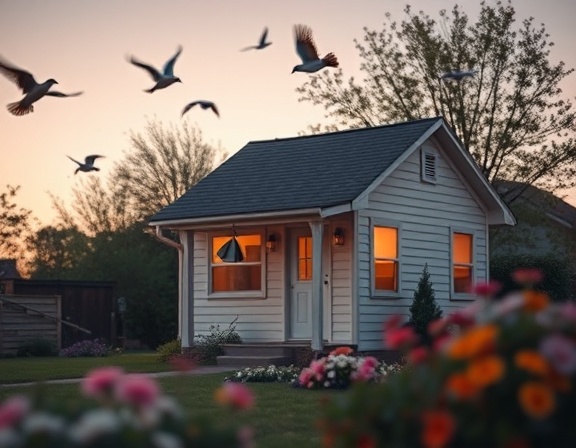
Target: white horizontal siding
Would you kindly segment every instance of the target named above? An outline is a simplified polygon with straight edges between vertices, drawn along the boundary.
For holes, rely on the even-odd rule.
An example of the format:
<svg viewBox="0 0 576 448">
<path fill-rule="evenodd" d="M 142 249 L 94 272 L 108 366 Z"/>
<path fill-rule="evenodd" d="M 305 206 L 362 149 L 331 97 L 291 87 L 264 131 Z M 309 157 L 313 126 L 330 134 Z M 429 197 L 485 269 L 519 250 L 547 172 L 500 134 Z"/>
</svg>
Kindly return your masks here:
<svg viewBox="0 0 576 448">
<path fill-rule="evenodd" d="M 266 270 L 266 294 L 264 298 L 254 299 L 240 297 L 231 299 L 209 298 L 209 277 L 208 234 L 203 232 L 195 232 L 194 237 L 194 324 L 195 334 L 208 334 L 212 325 L 219 325 L 221 329 L 226 329 L 235 319 L 235 328 L 245 342 L 283 341 L 285 337 L 284 306 L 285 287 L 284 282 L 284 247 L 279 243 L 278 250 L 265 256 Z M 275 228 L 268 230 L 279 234 L 283 230 Z"/>
<path fill-rule="evenodd" d="M 468 304 L 468 302 L 450 300 L 450 227 L 475 232 L 476 279 L 485 279 L 487 275 L 486 219 L 485 213 L 467 188 L 443 157 L 442 151 L 438 150 L 437 184 L 421 182 L 420 173 L 420 153 L 418 149 L 369 195 L 369 207 L 358 212 L 359 233 L 358 278 L 359 309 L 358 314 L 359 336 L 359 350 L 371 350 L 383 348 L 382 324 L 392 315 L 400 314 L 408 318 L 410 305 L 425 263 L 427 263 L 437 302 L 443 309 L 445 313 Z M 371 279 L 370 228 L 371 218 L 375 222 L 401 223 L 400 261 L 401 267 L 400 297 L 390 298 L 371 298 Z"/>
</svg>

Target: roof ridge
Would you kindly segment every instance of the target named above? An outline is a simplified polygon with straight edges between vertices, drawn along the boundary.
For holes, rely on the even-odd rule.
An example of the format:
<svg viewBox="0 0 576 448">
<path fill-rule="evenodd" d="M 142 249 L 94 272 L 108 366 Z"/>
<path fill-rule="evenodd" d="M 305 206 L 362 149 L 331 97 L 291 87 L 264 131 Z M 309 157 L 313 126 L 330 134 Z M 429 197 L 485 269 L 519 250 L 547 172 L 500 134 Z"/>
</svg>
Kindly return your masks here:
<svg viewBox="0 0 576 448">
<path fill-rule="evenodd" d="M 287 141 L 301 139 L 324 137 L 329 135 L 333 135 L 374 130 L 374 129 L 389 128 L 398 126 L 411 125 L 427 121 L 436 121 L 440 119 L 444 120 L 443 116 L 436 116 L 434 117 L 422 118 L 414 120 L 409 120 L 398 122 L 378 125 L 369 127 L 353 128 L 335 131 L 325 132 L 315 134 L 276 138 L 249 141 L 246 145 L 253 144 L 266 144 L 272 142 Z"/>
</svg>

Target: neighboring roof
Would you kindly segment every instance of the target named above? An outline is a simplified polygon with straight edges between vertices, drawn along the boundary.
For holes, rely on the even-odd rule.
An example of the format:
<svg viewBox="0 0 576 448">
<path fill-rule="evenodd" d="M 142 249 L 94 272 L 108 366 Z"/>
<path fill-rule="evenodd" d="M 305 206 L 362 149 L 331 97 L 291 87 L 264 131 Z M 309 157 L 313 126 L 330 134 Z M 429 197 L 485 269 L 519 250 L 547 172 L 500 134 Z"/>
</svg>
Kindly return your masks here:
<svg viewBox="0 0 576 448">
<path fill-rule="evenodd" d="M 221 217 L 276 213 L 301 210 L 322 209 L 348 204 L 365 196 L 400 162 L 410 149 L 414 150 L 439 129 L 441 140 L 448 146 L 452 157 L 456 158 L 466 171 L 465 179 L 472 179 L 472 188 L 482 191 L 482 197 L 498 215 L 494 222 L 512 224 L 515 219 L 481 173 L 477 166 L 442 117 L 430 118 L 388 125 L 307 136 L 251 142 L 175 201 L 151 217 L 150 225 L 163 225 L 204 221 Z"/>
<path fill-rule="evenodd" d="M 518 197 L 518 200 L 522 200 L 535 207 L 539 210 L 546 214 L 551 218 L 569 228 L 576 228 L 576 208 L 552 193 L 532 185 L 524 183 L 512 181 L 500 181 L 495 182 L 496 189 L 506 201 L 508 197 L 513 198 Z"/>
</svg>

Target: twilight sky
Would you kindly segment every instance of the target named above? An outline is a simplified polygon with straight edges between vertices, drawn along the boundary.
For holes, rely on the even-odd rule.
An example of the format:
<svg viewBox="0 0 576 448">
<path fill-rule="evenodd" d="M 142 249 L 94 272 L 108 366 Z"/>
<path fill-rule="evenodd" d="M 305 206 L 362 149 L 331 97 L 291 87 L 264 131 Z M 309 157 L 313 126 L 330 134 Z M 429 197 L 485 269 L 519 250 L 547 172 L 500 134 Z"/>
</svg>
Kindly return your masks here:
<svg viewBox="0 0 576 448">
<path fill-rule="evenodd" d="M 452 9 L 455 0 L 313 0 L 167 0 L 0 0 L 0 55 L 16 66 L 32 73 L 39 83 L 53 77 L 60 83 L 52 89 L 67 93 L 84 90 L 83 96 L 72 98 L 45 97 L 35 104 L 35 113 L 20 117 L 11 116 L 5 105 L 23 97 L 16 85 L 0 75 L 0 132 L 1 138 L 0 191 L 8 184 L 21 187 L 16 200 L 19 205 L 29 209 L 46 225 L 54 216 L 48 191 L 69 203 L 72 188 L 84 176 L 107 176 L 107 172 L 129 147 L 129 131 L 143 131 L 147 119 L 156 118 L 166 125 L 180 123 L 182 107 L 194 99 L 212 100 L 219 106 L 220 120 L 210 111 L 194 108 L 184 116 L 201 128 L 206 141 L 221 145 L 231 156 L 249 141 L 295 136 L 309 125 L 323 121 L 324 110 L 299 101 L 295 88 L 302 84 L 308 75 L 300 73 L 291 74 L 292 67 L 300 62 L 294 48 L 292 29 L 294 24 L 301 23 L 311 26 L 320 55 L 335 52 L 346 76 L 360 76 L 358 55 L 353 40 L 363 38 L 363 26 L 380 30 L 387 11 L 398 21 L 403 19 L 403 7 L 409 3 L 416 10 L 423 9 L 436 19 L 439 9 Z M 564 61 L 567 67 L 576 67 L 574 18 L 576 14 L 576 2 L 572 0 L 514 0 L 518 21 L 533 15 L 537 24 L 544 23 L 554 45 L 551 54 L 552 62 Z M 173 72 L 184 82 L 150 94 L 142 92 L 155 84 L 146 72 L 126 62 L 127 54 L 159 68 L 175 53 L 179 44 L 184 47 Z M 76 167 L 65 155 L 81 160 L 87 154 L 101 154 L 107 157 L 96 162 L 101 172 L 73 174 Z M 274 43 L 263 51 L 239 52 L 241 48 L 256 44 L 265 25 L 269 27 L 268 39 Z M 576 74 L 571 74 L 562 85 L 565 98 L 576 98 Z M 475 21 L 480 0 L 459 0 Z M 568 201 L 576 205 L 576 192 L 569 192 Z"/>
</svg>

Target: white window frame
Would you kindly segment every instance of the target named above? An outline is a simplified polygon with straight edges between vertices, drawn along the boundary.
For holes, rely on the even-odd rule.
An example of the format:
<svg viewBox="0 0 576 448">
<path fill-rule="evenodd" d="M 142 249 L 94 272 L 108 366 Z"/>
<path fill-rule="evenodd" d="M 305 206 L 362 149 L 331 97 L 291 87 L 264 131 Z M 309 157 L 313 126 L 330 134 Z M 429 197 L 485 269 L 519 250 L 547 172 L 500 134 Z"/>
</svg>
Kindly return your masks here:
<svg viewBox="0 0 576 448">
<path fill-rule="evenodd" d="M 267 260 L 265 246 L 265 234 L 264 229 L 253 230 L 249 229 L 243 229 L 240 231 L 236 231 L 237 236 L 250 235 L 259 235 L 261 239 L 260 251 L 261 277 L 261 286 L 260 290 L 237 291 L 229 291 L 213 292 L 212 289 L 213 266 L 222 266 L 244 264 L 255 264 L 255 262 L 249 263 L 222 263 L 214 264 L 212 259 L 213 253 L 213 237 L 230 236 L 232 239 L 233 232 L 228 231 L 208 232 L 208 241 L 207 260 L 208 274 L 207 295 L 208 299 L 262 299 L 266 297 L 266 264 Z"/>
<path fill-rule="evenodd" d="M 421 148 L 420 156 L 421 172 L 421 180 L 427 183 L 436 184 L 438 176 L 438 152 L 435 148 L 428 146 Z M 433 169 L 434 176 L 428 176 L 426 172 L 427 161 L 427 157 L 433 157 L 434 164 Z"/>
<path fill-rule="evenodd" d="M 476 281 L 477 263 L 478 258 L 477 253 L 477 233 L 474 229 L 455 227 L 450 227 L 450 247 L 449 251 L 450 261 L 450 295 L 452 300 L 473 300 L 477 297 L 471 292 L 456 292 L 454 286 L 454 269 L 456 264 L 454 261 L 453 253 L 454 245 L 454 234 L 466 234 L 472 236 L 472 262 L 470 265 L 472 269 L 471 274 L 471 281 L 473 286 Z"/>
<path fill-rule="evenodd" d="M 370 223 L 370 235 L 369 239 L 370 243 L 370 271 L 371 293 L 371 297 L 377 299 L 394 299 L 401 298 L 402 272 L 402 252 L 401 248 L 402 234 L 402 228 L 401 223 L 387 220 L 373 219 Z M 374 234 L 374 227 L 387 227 L 397 229 L 397 258 L 396 260 L 398 264 L 397 279 L 397 291 L 380 290 L 375 287 L 375 265 Z"/>
</svg>

